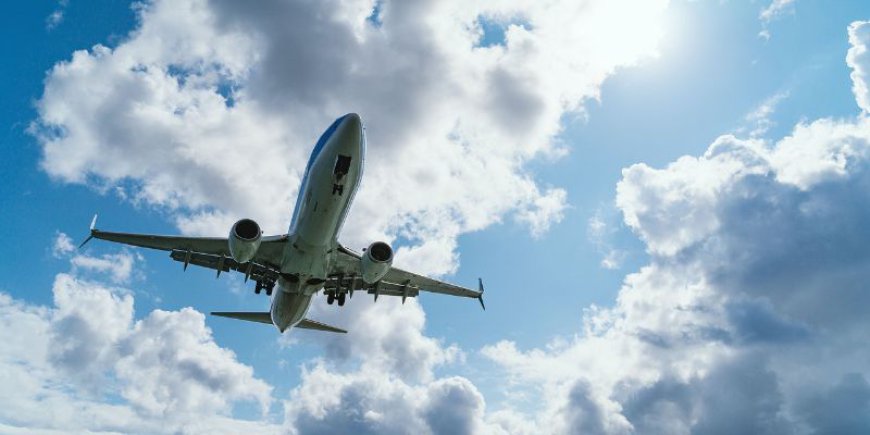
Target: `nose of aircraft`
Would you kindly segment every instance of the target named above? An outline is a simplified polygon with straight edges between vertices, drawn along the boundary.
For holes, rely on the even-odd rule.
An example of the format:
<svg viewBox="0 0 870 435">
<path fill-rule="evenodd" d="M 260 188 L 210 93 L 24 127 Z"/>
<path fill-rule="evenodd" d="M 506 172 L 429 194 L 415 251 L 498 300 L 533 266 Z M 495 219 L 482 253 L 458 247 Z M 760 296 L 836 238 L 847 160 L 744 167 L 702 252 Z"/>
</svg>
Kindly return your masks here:
<svg viewBox="0 0 870 435">
<path fill-rule="evenodd" d="M 356 113 L 349 113 L 344 116 L 343 122 L 348 125 L 357 128 L 361 128 L 362 123 L 360 116 Z"/>
<path fill-rule="evenodd" d="M 363 129 L 361 118 L 357 113 L 350 113 L 344 116 L 336 132 L 336 134 L 342 147 L 359 147 L 362 141 Z"/>
</svg>

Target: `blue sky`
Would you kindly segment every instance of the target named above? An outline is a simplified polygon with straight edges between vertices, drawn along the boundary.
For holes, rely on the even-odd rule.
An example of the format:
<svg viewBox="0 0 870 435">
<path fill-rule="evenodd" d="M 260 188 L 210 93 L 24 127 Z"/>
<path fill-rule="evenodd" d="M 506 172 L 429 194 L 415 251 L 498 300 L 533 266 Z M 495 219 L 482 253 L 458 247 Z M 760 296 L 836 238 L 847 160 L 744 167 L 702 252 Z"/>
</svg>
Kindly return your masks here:
<svg viewBox="0 0 870 435">
<path fill-rule="evenodd" d="M 312 6 L 286 4 L 241 11 L 231 4 L 190 1 L 195 7 L 69 1 L 20 4 L 3 19 L 5 62 L 0 68 L 4 92 L 0 107 L 4 149 L 0 236 L 11 242 L 0 271 L 6 319 L 43 309 L 44 326 L 33 340 L 64 352 L 22 362 L 14 345 L 0 350 L 4 366 L 55 374 L 62 389 L 36 376 L 37 389 L 77 400 L 95 416 L 105 402 L 130 413 L 129 426 L 106 419 L 39 421 L 0 412 L 0 428 L 193 433 L 228 427 L 306 433 L 341 430 L 501 433 L 715 433 L 729 417 L 748 422 L 744 432 L 830 433 L 835 411 L 806 412 L 811 403 L 835 402 L 849 388 L 869 397 L 860 337 L 866 321 L 850 317 L 848 306 L 831 305 L 843 320 L 807 313 L 806 302 L 842 290 L 845 304 L 867 303 L 865 251 L 840 259 L 862 235 L 868 125 L 852 87 L 865 61 L 845 62 L 863 33 L 849 41 L 849 24 L 870 18 L 870 5 L 860 1 L 643 2 L 599 16 L 576 16 L 578 34 L 553 26 L 560 7 L 456 5 L 427 11 L 433 19 L 409 31 L 420 13 L 379 1 L 380 23 L 366 21 L 372 1 L 318 15 Z M 154 310 L 172 313 L 163 323 L 188 321 L 184 310 L 263 310 L 269 302 L 236 277 L 215 278 L 210 270 L 182 270 L 165 255 L 92 242 L 83 251 L 56 249 L 64 234 L 79 243 L 94 212 L 106 230 L 222 235 L 237 218 L 252 216 L 274 231 L 286 226 L 306 155 L 331 119 L 349 111 L 359 111 L 369 131 L 368 179 L 342 240 L 356 248 L 384 236 L 408 253 L 404 264 L 467 286 L 485 278 L 487 312 L 471 301 L 426 294 L 407 306 L 353 299 L 344 312 L 319 301 L 312 312 L 340 326 L 356 326 L 346 340 L 300 330 L 283 337 L 260 325 L 204 317 L 209 334 L 192 319 L 188 337 L 223 370 L 211 376 L 242 373 L 227 387 L 190 377 L 190 390 L 224 397 L 217 405 L 193 393 L 179 393 L 185 406 L 158 408 L 171 421 L 203 420 L 202 426 L 155 422 L 155 410 L 140 398 L 154 396 L 173 374 L 154 376 L 155 384 L 138 392 L 128 367 L 155 371 L 128 340 L 151 333 L 160 346 L 173 346 Z M 59 335 L 81 306 L 119 308 L 127 295 L 135 301 L 134 321 L 106 340 L 107 351 L 83 343 L 102 339 Z M 719 385 L 733 385 L 747 406 L 711 405 Z M 865 432 L 870 408 L 855 408 L 843 434 Z M 408 422 L 387 412 L 393 400 L 408 403 Z M 818 346 L 844 356 L 821 362 L 811 354 Z M 42 399 L 24 395 L 16 406 L 32 410 Z M 170 71 L 177 66 L 188 83 L 173 88 Z M 117 280 L 110 274 L 124 260 L 133 270 Z M 794 252 L 806 248 L 808 258 L 838 258 L 809 265 Z M 75 280 L 66 301 L 58 276 Z M 307 404 L 321 400 L 334 421 Z M 465 405 L 461 412 L 439 401 L 443 396 Z M 235 104 L 215 104 L 229 88 Z M 761 12 L 778 4 L 782 7 L 768 21 Z M 776 341 L 783 330 L 803 339 Z M 768 387 L 750 391 L 739 386 L 760 382 Z M 127 59 L 149 71 L 131 73 Z M 186 118 L 164 116 L 168 106 Z M 795 380 L 812 372 L 814 383 Z"/>
</svg>

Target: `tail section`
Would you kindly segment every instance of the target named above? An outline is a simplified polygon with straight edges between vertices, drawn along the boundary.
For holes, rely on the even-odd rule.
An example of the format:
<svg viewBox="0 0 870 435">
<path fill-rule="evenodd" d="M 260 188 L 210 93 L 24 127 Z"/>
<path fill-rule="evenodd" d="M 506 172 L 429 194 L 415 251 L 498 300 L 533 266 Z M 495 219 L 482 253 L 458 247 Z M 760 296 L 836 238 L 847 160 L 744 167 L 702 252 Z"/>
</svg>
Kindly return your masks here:
<svg viewBox="0 0 870 435">
<path fill-rule="evenodd" d="M 212 315 L 246 321 L 255 322 L 273 325 L 270 313 L 268 312 L 211 312 Z M 307 319 L 302 319 L 295 327 L 303 329 L 308 329 L 339 333 L 347 333 L 347 331 L 333 326 Z"/>
</svg>

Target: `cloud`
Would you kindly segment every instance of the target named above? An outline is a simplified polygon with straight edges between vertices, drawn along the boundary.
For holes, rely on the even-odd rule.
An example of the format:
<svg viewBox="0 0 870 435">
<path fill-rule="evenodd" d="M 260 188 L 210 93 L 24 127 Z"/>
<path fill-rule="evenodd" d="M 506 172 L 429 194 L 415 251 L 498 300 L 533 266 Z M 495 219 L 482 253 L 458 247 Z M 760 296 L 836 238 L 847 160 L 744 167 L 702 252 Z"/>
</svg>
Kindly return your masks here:
<svg viewBox="0 0 870 435">
<path fill-rule="evenodd" d="M 66 256 L 75 251 L 75 246 L 71 238 L 66 234 L 61 232 L 57 232 L 54 243 L 52 247 L 52 253 L 55 258 L 62 258 Z"/>
<path fill-rule="evenodd" d="M 870 21 L 857 21 L 850 24 L 848 28 L 849 40 L 851 46 L 847 54 L 846 61 L 849 67 L 852 69 L 851 76 L 853 83 L 853 89 L 858 105 L 865 114 L 870 113 L 870 78 L 870 51 L 867 50 L 870 45 Z"/>
<path fill-rule="evenodd" d="M 655 52 L 657 18 L 666 4 L 606 2 L 480 6 L 443 3 L 380 3 L 377 27 L 370 22 L 373 3 L 266 3 L 258 5 L 150 2 L 139 10 L 139 27 L 117 46 L 80 51 L 50 71 L 32 130 L 43 148 L 43 168 L 54 178 L 107 192 L 122 188 L 123 198 L 167 210 L 188 233 L 224 233 L 235 216 L 252 216 L 281 232 L 312 140 L 333 116 L 353 109 L 368 120 L 370 153 L 367 178 L 345 232 L 349 245 L 364 245 L 376 238 L 409 240 L 398 252 L 426 273 L 446 273 L 456 268 L 457 236 L 509 218 L 524 223 L 537 235 L 561 218 L 566 196 L 561 188 L 540 186 L 527 164 L 565 152 L 555 144 L 564 114 L 577 113 L 610 74 Z M 535 406 L 518 411 L 511 404 L 487 414 L 485 399 L 467 378 L 437 376 L 437 368 L 463 361 L 459 348 L 424 335 L 425 315 L 416 303 L 354 301 L 342 312 L 311 309 L 320 318 L 348 323 L 364 339 L 326 342 L 327 358 L 307 364 L 302 381 L 284 402 L 286 430 L 305 434 L 338 429 L 364 433 L 494 432 L 715 433 L 735 429 L 750 433 L 781 432 L 804 427 L 823 433 L 842 428 L 866 432 L 866 419 L 843 419 L 840 410 L 866 410 L 866 280 L 870 123 L 864 115 L 842 120 L 823 119 L 797 124 L 789 136 L 772 143 L 757 137 L 721 136 L 700 156 L 685 156 L 661 169 L 640 163 L 625 169 L 615 199 L 626 223 L 646 245 L 651 262 L 625 279 L 614 307 L 586 309 L 581 333 L 526 351 L 506 340 L 482 349 L 507 378 L 503 388 L 534 399 Z M 2 384 L 18 394 L 0 394 L 3 420 L 14 426 L 142 432 L 277 429 L 230 418 L 233 403 L 250 400 L 268 409 L 271 388 L 214 341 L 199 312 L 156 312 L 134 321 L 130 295 L 63 273 L 55 281 L 55 307 L 32 306 L 0 294 L 1 320 L 12 338 L 2 343 Z M 865 111 L 864 25 L 850 26 L 850 64 L 860 108 Z M 480 17 L 522 17 L 523 26 L 507 26 L 504 44 L 479 48 Z M 109 381 L 115 395 L 107 401 L 99 384 Z M 105 308 L 99 316 L 87 317 L 89 305 Z M 45 422 L 43 409 L 55 409 L 57 418 Z M 101 270 L 92 260 L 79 267 Z"/>
<path fill-rule="evenodd" d="M 278 233 L 284 228 L 311 142 L 332 117 L 353 109 L 369 122 L 368 174 L 345 233 L 347 243 L 360 246 L 378 238 L 410 241 L 399 252 L 431 274 L 455 270 L 457 237 L 511 217 L 539 234 L 562 217 L 565 190 L 539 185 L 527 164 L 565 152 L 555 142 L 564 114 L 577 113 L 612 72 L 654 53 L 662 2 L 605 2 L 479 6 L 444 3 L 379 3 L 378 26 L 370 22 L 374 2 L 248 5 L 152 2 L 139 8 L 139 27 L 117 46 L 79 51 L 50 70 L 32 130 L 43 148 L 43 168 L 54 178 L 108 192 L 120 188 L 130 200 L 169 211 L 181 229 L 190 233 L 224 233 L 235 216 L 253 216 Z M 626 278 L 613 308 L 587 308 L 582 332 L 539 349 L 522 350 L 507 340 L 482 349 L 508 379 L 503 388 L 535 398 L 536 406 L 517 412 L 511 405 L 487 415 L 485 399 L 467 378 L 436 376 L 437 368 L 463 360 L 458 348 L 424 335 L 425 315 L 415 302 L 352 303 L 340 315 L 317 304 L 311 312 L 327 319 L 339 316 L 365 339 L 327 342 L 327 358 L 307 364 L 302 381 L 284 402 L 286 430 L 302 433 L 339 429 L 364 433 L 425 432 L 628 432 L 717 433 L 735 428 L 750 433 L 781 432 L 803 426 L 825 433 L 837 428 L 866 429 L 865 419 L 839 419 L 837 403 L 860 412 L 866 405 L 866 280 L 870 123 L 864 115 L 842 120 L 824 119 L 798 124 L 789 136 L 773 143 L 754 137 L 721 136 L 700 156 L 685 156 L 659 170 L 641 163 L 625 169 L 615 199 L 627 225 L 645 242 L 651 263 Z M 130 294 L 62 273 L 55 281 L 55 307 L 31 306 L 0 293 L 1 320 L 11 338 L 2 342 L 2 384 L 18 394 L 0 394 L 2 420 L 14 426 L 141 432 L 276 429 L 230 418 L 233 403 L 250 400 L 268 409 L 272 391 L 229 351 L 216 346 L 200 313 L 156 311 L 134 321 Z M 850 64 L 860 108 L 865 111 L 864 24 L 850 26 Z M 523 26 L 508 26 L 503 44 L 480 48 L 480 17 L 522 17 Z M 770 18 L 791 2 L 772 2 Z M 98 261 L 84 261 L 79 268 L 101 270 Z M 109 382 L 115 395 L 108 399 L 99 384 Z M 43 409 L 54 409 L 57 418 L 46 422 Z M 90 317 L 90 305 L 105 309 Z"/>
<path fill-rule="evenodd" d="M 423 407 L 425 411 L 425 419 L 433 433 L 454 434 L 475 434 L 481 431 L 481 422 L 484 411 L 484 402 L 483 397 L 474 385 L 464 378 L 455 377 L 441 380 L 432 384 L 427 392 L 426 402 Z"/>
<path fill-rule="evenodd" d="M 105 254 L 98 258 L 85 255 L 77 255 L 72 257 L 71 264 L 76 268 L 99 272 L 107 274 L 114 283 L 124 283 L 128 282 L 133 272 L 134 255 L 126 251 L 116 254 Z"/>
<path fill-rule="evenodd" d="M 781 15 L 794 6 L 796 0 L 774 0 L 759 13 L 759 19 L 765 22 L 771 21 Z"/>
<path fill-rule="evenodd" d="M 584 312 L 584 331 L 573 337 L 557 339 L 544 348 L 521 349 L 506 340 L 483 348 L 483 355 L 500 365 L 508 377 L 507 392 L 517 391 L 540 400 L 540 408 L 526 413 L 525 419 L 542 423 L 546 432 L 569 433 L 579 428 L 590 433 L 861 433 L 870 430 L 866 418 L 866 350 L 863 337 L 869 323 L 863 312 L 870 297 L 864 286 L 868 273 L 867 231 L 870 173 L 870 122 L 863 113 L 846 119 L 820 119 L 797 124 L 789 135 L 775 142 L 724 135 L 713 142 L 702 156 L 684 156 L 660 169 L 640 163 L 624 169 L 615 200 L 628 226 L 646 243 L 650 264 L 627 276 L 613 308 L 592 307 Z"/>
<path fill-rule="evenodd" d="M 563 409 L 560 410 L 565 427 L 559 431 L 563 433 L 583 433 L 596 434 L 600 433 L 625 434 L 630 433 L 631 427 L 627 420 L 617 412 L 612 412 L 613 404 L 605 399 L 596 397 L 589 384 L 581 379 L 572 386 L 568 394 L 568 400 Z"/>
<path fill-rule="evenodd" d="M 796 0 L 772 0 L 770 4 L 759 12 L 759 19 L 762 23 L 762 29 L 759 33 L 759 36 L 766 40 L 770 39 L 771 34 L 768 27 L 770 23 L 785 14 L 793 11 L 795 6 Z"/>
<path fill-rule="evenodd" d="M 550 226 L 561 221 L 568 197 L 563 187 L 542 185 L 529 167 L 534 161 L 555 159 L 566 152 L 557 141 L 564 115 L 582 112 L 585 100 L 598 98 L 601 83 L 620 67 L 633 65 L 655 53 L 667 1 L 634 2 L 626 1 L 494 3 L 460 2 L 265 2 L 252 7 L 234 2 L 189 0 L 182 2 L 153 1 L 137 7 L 138 27 L 115 47 L 97 46 L 77 52 L 50 70 L 31 130 L 43 149 L 42 168 L 57 181 L 89 185 L 98 191 L 167 212 L 183 232 L 190 234 L 225 234 L 233 220 L 243 216 L 256 218 L 267 232 L 284 233 L 310 149 L 319 134 L 336 116 L 352 111 L 360 113 L 367 124 L 368 151 L 366 175 L 342 234 L 342 241 L 352 247 L 367 246 L 372 240 L 401 241 L 396 262 L 422 273 L 445 274 L 458 268 L 458 236 L 509 220 L 528 227 L 532 237 L 542 237 Z M 310 316 L 349 328 L 355 338 L 331 337 L 325 344 L 326 360 L 310 367 L 285 405 L 290 430 L 314 434 L 327 425 L 379 432 L 439 431 L 512 433 L 529 427 L 517 414 L 502 410 L 487 424 L 481 395 L 467 379 L 436 377 L 434 368 L 463 361 L 458 347 L 424 335 L 425 315 L 417 302 L 380 301 L 376 304 L 355 299 L 341 311 L 328 310 L 318 301 Z M 144 381 L 139 393 L 120 392 L 142 414 L 158 413 L 174 389 L 161 393 Z M 479 47 L 483 18 L 521 17 L 522 26 L 507 26 L 502 45 Z M 169 402 L 188 412 L 222 407 L 203 398 L 198 387 L 186 399 Z M 210 376 L 193 376 L 208 386 Z M 182 369 L 171 358 L 167 366 Z M 377 7 L 377 20 L 368 19 Z"/>
<path fill-rule="evenodd" d="M 190 308 L 186 308 L 176 312 L 156 310 L 136 323 L 124 341 L 118 344 L 122 354 L 115 367 L 115 374 L 125 383 L 120 394 L 139 410 L 147 415 L 184 421 L 191 415 L 227 412 L 230 402 L 241 400 L 253 400 L 260 404 L 264 414 L 268 411 L 272 387 L 253 376 L 253 369 L 235 361 L 235 355 L 231 350 L 219 347 L 214 341 L 201 313 Z"/>
<path fill-rule="evenodd" d="M 266 422 L 235 421 L 230 415 L 234 403 L 249 401 L 260 404 L 265 414 L 271 403 L 271 386 L 254 376 L 251 368 L 238 362 L 232 351 L 221 348 L 215 343 L 201 313 L 188 308 L 176 312 L 154 311 L 141 320 L 134 320 L 133 295 L 128 289 L 109 287 L 62 272 L 56 276 L 52 289 L 54 300 L 52 306 L 30 305 L 0 292 L 0 323 L 3 331 L 0 349 L 0 420 L 8 432 L 57 432 L 162 433 L 176 432 L 201 433 L 276 430 Z"/>
<path fill-rule="evenodd" d="M 434 246 L 443 251 L 430 254 L 446 259 L 435 272 L 447 273 L 456 268 L 455 241 L 460 234 L 481 229 L 509 215 L 539 236 L 561 219 L 567 196 L 561 187 L 540 187 L 525 163 L 560 153 L 554 141 L 563 114 L 579 110 L 584 99 L 596 98 L 600 83 L 619 66 L 633 64 L 651 52 L 658 35 L 657 20 L 667 2 L 646 2 L 626 18 L 619 2 L 599 2 L 589 8 L 568 4 L 481 5 L 426 2 L 415 5 L 380 2 L 380 27 L 367 20 L 374 2 L 291 4 L 277 2 L 242 8 L 232 2 L 205 3 L 192 0 L 176 8 L 158 0 L 140 7 L 140 27 L 115 48 L 97 46 L 53 67 L 38 105 L 39 117 L 31 129 L 43 146 L 43 167 L 51 176 L 66 182 L 90 184 L 99 189 L 121 185 L 132 200 L 170 209 L 182 230 L 223 234 L 237 216 L 253 216 L 274 232 L 283 231 L 311 144 L 334 116 L 356 110 L 367 121 L 369 150 L 366 178 L 343 234 L 348 244 L 364 246 L 375 239 L 407 239 L 413 247 Z M 510 26 L 503 46 L 478 48 L 480 15 L 522 15 L 530 26 Z M 593 40 L 615 41 L 607 50 L 589 42 Z M 73 109 L 68 102 L 87 94 L 88 98 Z"/>
<path fill-rule="evenodd" d="M 66 10 L 69 4 L 68 0 L 58 0 L 57 4 L 55 8 L 52 12 L 46 19 L 46 30 L 51 31 L 63 22 Z"/>
<path fill-rule="evenodd" d="M 338 361 L 347 361 L 367 367 L 385 370 L 398 377 L 409 380 L 431 380 L 434 367 L 462 359 L 461 351 L 454 345 L 446 345 L 439 340 L 424 335 L 425 314 L 417 301 L 409 301 L 403 306 L 399 299 L 381 297 L 376 304 L 370 295 L 357 293 L 348 305 L 341 310 L 336 310 L 322 304 L 314 304 L 312 316 L 329 323 L 341 324 L 354 334 L 326 336 L 316 335 L 318 341 L 324 344 L 327 356 Z"/>
<path fill-rule="evenodd" d="M 139 261 L 144 261 L 143 257 L 137 253 L 132 253 L 128 250 L 124 249 L 117 253 L 109 254 L 104 254 L 98 257 L 77 253 L 76 248 L 69 236 L 61 232 L 57 232 L 52 249 L 54 257 L 60 259 L 68 258 L 73 268 L 73 272 L 80 272 L 101 274 L 108 277 L 115 284 L 127 284 L 134 275 L 134 262 Z"/>
<path fill-rule="evenodd" d="M 626 251 L 614 247 L 611 240 L 614 234 L 617 230 L 615 221 L 616 217 L 612 207 L 607 208 L 599 207 L 592 216 L 587 220 L 587 236 L 590 242 L 594 244 L 599 252 L 603 257 L 600 263 L 601 267 L 608 269 L 619 269 L 627 255 Z"/>
<path fill-rule="evenodd" d="M 771 118 L 775 111 L 777 106 L 785 99 L 789 97 L 789 92 L 785 91 L 774 94 L 766 99 L 744 117 L 744 121 L 748 124 L 749 132 L 750 137 L 760 137 L 767 133 L 769 129 L 775 126 L 775 122 Z"/>
<path fill-rule="evenodd" d="M 864 375 L 857 373 L 847 373 L 842 376 L 840 382 L 825 391 L 821 391 L 809 397 L 799 405 L 802 414 L 814 434 L 857 434 L 866 431 L 870 424 L 870 387 Z"/>
<path fill-rule="evenodd" d="M 294 389 L 285 405 L 286 422 L 292 433 L 308 434 L 333 433 L 389 434 L 410 433 L 465 434 L 485 433 L 487 424 L 483 419 L 485 404 L 482 396 L 474 385 L 466 379 L 459 377 L 442 378 L 430 383 L 412 385 L 397 379 L 385 370 L 369 371 L 365 370 L 342 374 L 327 369 L 322 362 L 304 371 L 301 385 Z"/>
</svg>

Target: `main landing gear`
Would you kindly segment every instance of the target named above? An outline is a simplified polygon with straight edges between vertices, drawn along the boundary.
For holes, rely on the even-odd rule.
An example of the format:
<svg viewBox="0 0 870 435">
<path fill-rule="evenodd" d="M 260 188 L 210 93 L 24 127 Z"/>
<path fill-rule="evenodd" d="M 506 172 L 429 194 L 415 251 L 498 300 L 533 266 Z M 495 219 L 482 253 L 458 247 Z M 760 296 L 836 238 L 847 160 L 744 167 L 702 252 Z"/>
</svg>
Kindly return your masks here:
<svg viewBox="0 0 870 435">
<path fill-rule="evenodd" d="M 275 285 L 275 283 L 270 281 L 256 281 L 255 290 L 254 289 L 255 294 L 259 294 L 265 289 L 267 296 L 271 296 Z"/>
<path fill-rule="evenodd" d="M 346 293 L 342 293 L 336 296 L 335 293 L 331 292 L 327 294 L 327 303 L 330 305 L 337 301 L 338 302 L 338 306 L 344 306 L 346 299 Z"/>
</svg>

